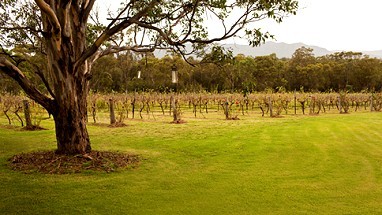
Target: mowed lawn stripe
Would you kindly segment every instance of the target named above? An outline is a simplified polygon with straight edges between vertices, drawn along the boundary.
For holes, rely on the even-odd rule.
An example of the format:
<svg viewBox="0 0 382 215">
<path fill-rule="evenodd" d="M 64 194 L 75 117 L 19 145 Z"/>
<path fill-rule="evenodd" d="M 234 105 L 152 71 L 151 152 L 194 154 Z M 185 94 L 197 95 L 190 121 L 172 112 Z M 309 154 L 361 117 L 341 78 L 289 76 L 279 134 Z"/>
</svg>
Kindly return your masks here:
<svg viewBox="0 0 382 215">
<path fill-rule="evenodd" d="M 382 153 L 380 128 L 382 124 L 382 115 L 374 113 L 343 115 L 332 114 L 316 116 L 289 116 L 282 118 L 243 117 L 240 121 L 230 121 L 215 119 L 195 120 L 191 118 L 186 124 L 178 125 L 169 124 L 165 121 L 141 121 L 137 120 L 127 121 L 128 126 L 123 128 L 111 128 L 89 125 L 89 129 L 94 149 L 139 153 L 143 159 L 138 168 L 120 171 L 111 174 L 90 172 L 72 175 L 44 175 L 36 173 L 26 174 L 11 171 L 6 166 L 6 159 L 15 153 L 54 148 L 54 130 L 40 131 L 34 133 L 1 129 L 2 140 L 0 156 L 0 191 L 0 213 L 9 214 L 74 214 L 244 214 L 375 214 L 382 213 L 382 165 L 381 161 Z M 50 127 L 52 121 L 43 121 Z"/>
</svg>

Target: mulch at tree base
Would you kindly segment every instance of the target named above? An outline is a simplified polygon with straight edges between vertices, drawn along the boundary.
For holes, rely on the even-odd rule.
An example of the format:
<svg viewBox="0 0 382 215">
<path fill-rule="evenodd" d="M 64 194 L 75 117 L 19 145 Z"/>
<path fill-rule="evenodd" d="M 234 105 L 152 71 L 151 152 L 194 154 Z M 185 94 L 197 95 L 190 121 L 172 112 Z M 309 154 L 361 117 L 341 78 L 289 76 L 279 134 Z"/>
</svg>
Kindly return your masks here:
<svg viewBox="0 0 382 215">
<path fill-rule="evenodd" d="M 30 126 L 22 126 L 22 127 L 15 125 L 0 125 L 0 128 L 16 130 L 17 131 L 32 131 L 47 130 L 47 129 L 41 127 L 36 125 Z"/>
<path fill-rule="evenodd" d="M 31 126 L 26 126 L 21 129 L 21 130 L 32 131 L 46 130 L 48 130 L 37 125 L 33 125 Z"/>
<path fill-rule="evenodd" d="M 226 118 L 226 120 L 241 120 L 236 116 L 232 117 Z"/>
<path fill-rule="evenodd" d="M 57 154 L 53 151 L 43 151 L 41 152 L 34 152 L 15 155 L 9 159 L 9 165 L 12 170 L 28 173 L 37 172 L 49 174 L 64 174 L 79 173 L 90 170 L 93 171 L 112 172 L 122 168 L 131 167 L 137 167 L 139 163 L 140 159 L 138 155 L 133 155 L 116 152 L 94 151 L 85 155 L 63 155 Z"/>
<path fill-rule="evenodd" d="M 121 122 L 116 122 L 116 123 L 108 125 L 108 127 L 113 128 L 126 127 L 127 125 L 125 123 Z"/>
</svg>

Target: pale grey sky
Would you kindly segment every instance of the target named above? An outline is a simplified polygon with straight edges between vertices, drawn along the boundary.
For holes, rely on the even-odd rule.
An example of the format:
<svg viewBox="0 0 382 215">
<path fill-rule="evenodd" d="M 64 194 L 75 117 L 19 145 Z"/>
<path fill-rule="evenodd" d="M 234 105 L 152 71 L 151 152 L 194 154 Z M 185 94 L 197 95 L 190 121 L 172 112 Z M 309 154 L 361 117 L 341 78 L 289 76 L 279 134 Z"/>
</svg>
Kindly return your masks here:
<svg viewBox="0 0 382 215">
<path fill-rule="evenodd" d="M 382 50 L 382 28 L 380 23 L 382 22 L 382 0 L 298 0 L 300 5 L 300 9 L 296 16 L 292 16 L 285 18 L 283 22 L 279 24 L 272 21 L 267 21 L 256 24 L 266 31 L 274 34 L 277 42 L 296 43 L 301 42 L 306 44 L 319 46 L 334 51 L 365 51 Z M 118 6 L 118 1 L 111 3 L 112 2 L 103 0 L 97 2 L 101 9 Z M 239 39 L 235 39 L 225 42 L 229 43 L 247 44 L 247 42 Z M 213 25 L 210 20 L 209 24 Z"/>
<path fill-rule="evenodd" d="M 382 50 L 382 29 L 381 25 L 382 19 L 382 0 L 299 0 L 300 10 L 296 16 L 289 17 L 280 24 L 270 24 L 269 31 L 276 35 L 277 41 L 290 43 L 301 42 L 311 45 L 317 45 L 332 50 L 363 51 Z"/>
</svg>

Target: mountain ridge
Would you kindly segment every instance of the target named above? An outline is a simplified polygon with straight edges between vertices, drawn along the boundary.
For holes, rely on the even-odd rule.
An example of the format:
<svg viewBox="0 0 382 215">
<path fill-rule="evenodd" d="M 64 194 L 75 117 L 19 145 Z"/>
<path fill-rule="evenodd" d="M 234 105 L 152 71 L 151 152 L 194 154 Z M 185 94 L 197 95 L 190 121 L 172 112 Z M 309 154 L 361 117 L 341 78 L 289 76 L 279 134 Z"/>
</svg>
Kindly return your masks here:
<svg viewBox="0 0 382 215">
<path fill-rule="evenodd" d="M 305 47 L 313 49 L 313 53 L 316 57 L 323 56 L 343 51 L 339 50 L 332 51 L 325 48 L 313 45 L 309 45 L 302 43 L 290 43 L 292 44 L 281 42 L 274 42 L 270 41 L 263 44 L 257 47 L 252 47 L 248 45 L 226 44 L 222 44 L 223 47 L 231 49 L 235 57 L 238 54 L 243 54 L 247 56 L 254 56 L 252 57 L 268 55 L 275 53 L 278 58 L 291 58 L 293 54 L 298 48 Z M 373 51 L 358 51 L 371 57 L 382 58 L 382 50 L 377 50 Z"/>
<path fill-rule="evenodd" d="M 307 45 L 303 43 L 294 43 L 290 44 L 281 42 L 267 42 L 257 47 L 253 47 L 248 45 L 228 44 L 221 45 L 225 48 L 232 50 L 234 57 L 238 54 L 243 54 L 246 56 L 252 56 L 252 57 L 269 55 L 274 53 L 279 58 L 291 58 L 294 52 L 299 48 L 303 47 L 312 48 L 314 56 L 322 56 L 333 53 L 327 49 L 316 46 Z"/>
<path fill-rule="evenodd" d="M 241 54 L 254 57 L 260 56 L 264 56 L 269 55 L 274 53 L 279 58 L 291 58 L 294 52 L 299 48 L 304 47 L 313 49 L 313 53 L 316 57 L 328 55 L 337 52 L 341 52 L 341 50 L 332 51 L 325 48 L 313 45 L 309 45 L 302 43 L 293 43 L 277 42 L 269 41 L 257 47 L 253 47 L 249 45 L 233 44 L 222 44 L 220 45 L 226 49 L 231 50 L 234 56 Z M 382 59 L 382 50 L 376 50 L 374 51 L 357 51 L 369 56 L 373 58 L 378 58 Z M 160 58 L 166 55 L 166 52 L 162 51 L 155 51 L 154 53 L 156 57 Z"/>
</svg>

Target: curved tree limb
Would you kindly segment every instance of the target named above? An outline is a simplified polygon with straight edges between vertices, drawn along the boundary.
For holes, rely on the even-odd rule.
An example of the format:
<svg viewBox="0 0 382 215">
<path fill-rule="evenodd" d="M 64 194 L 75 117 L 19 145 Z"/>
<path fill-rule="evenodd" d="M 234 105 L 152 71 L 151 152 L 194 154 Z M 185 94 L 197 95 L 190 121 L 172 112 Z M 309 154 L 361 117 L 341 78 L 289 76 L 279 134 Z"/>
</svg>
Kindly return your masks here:
<svg viewBox="0 0 382 215">
<path fill-rule="evenodd" d="M 54 100 L 48 97 L 41 93 L 25 75 L 24 73 L 13 64 L 4 57 L 0 57 L 0 71 L 2 71 L 9 76 L 15 80 L 20 85 L 30 98 L 34 100 L 40 104 L 47 110 L 51 113 L 55 112 L 55 104 Z"/>
<path fill-rule="evenodd" d="M 59 34 L 61 30 L 61 26 L 59 21 L 52 8 L 43 0 L 35 0 L 36 3 L 41 10 L 43 12 L 48 16 L 51 23 L 54 28 L 54 32 L 55 34 Z"/>
<path fill-rule="evenodd" d="M 82 22 L 86 22 L 87 21 L 89 16 L 90 16 L 91 9 L 92 9 L 95 2 L 95 0 L 84 0 L 82 3 L 82 9 L 81 18 Z"/>
<path fill-rule="evenodd" d="M 40 78 L 50 95 L 55 99 L 56 97 L 49 84 L 49 83 L 45 77 L 43 73 L 40 69 L 36 64 L 31 63 L 34 67 L 35 72 Z"/>
<path fill-rule="evenodd" d="M 55 49 L 58 53 L 59 52 L 61 51 L 61 47 L 62 41 L 61 34 L 62 28 L 60 23 L 56 15 L 54 10 L 43 0 L 35 0 L 35 1 L 37 5 L 40 9 L 42 13 L 44 13 L 47 17 L 53 29 L 48 29 L 46 30 L 51 31 L 53 37 L 52 38 L 55 44 Z"/>
<path fill-rule="evenodd" d="M 134 20 L 138 20 L 142 17 L 147 14 L 147 12 L 155 6 L 161 2 L 158 0 L 152 0 L 148 5 L 132 17 L 121 22 L 113 26 L 108 26 L 106 29 L 88 49 L 86 49 L 79 59 L 76 62 L 74 66 L 76 70 L 76 68 L 81 65 L 89 58 L 94 54 L 96 53 L 100 46 L 112 36 L 116 34 L 118 32 L 122 30 L 127 28 L 132 25 Z"/>
</svg>

